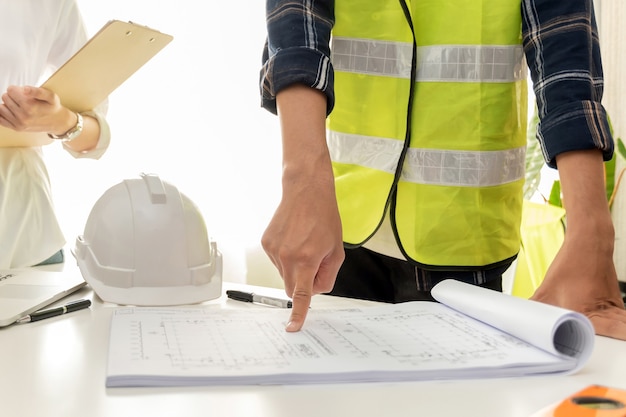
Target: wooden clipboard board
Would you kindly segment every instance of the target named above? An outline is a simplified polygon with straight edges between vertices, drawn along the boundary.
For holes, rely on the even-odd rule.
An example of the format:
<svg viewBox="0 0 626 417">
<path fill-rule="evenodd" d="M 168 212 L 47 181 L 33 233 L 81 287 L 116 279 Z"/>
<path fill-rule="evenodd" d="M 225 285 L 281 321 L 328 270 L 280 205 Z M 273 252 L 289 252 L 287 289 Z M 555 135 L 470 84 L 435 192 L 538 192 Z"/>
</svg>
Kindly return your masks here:
<svg viewBox="0 0 626 417">
<path fill-rule="evenodd" d="M 172 36 L 138 24 L 116 20 L 110 20 L 78 51 L 47 80 L 40 86 L 55 92 L 60 98 L 63 105 L 77 112 L 89 111 L 102 102 L 119 86 L 168 44 L 173 38 Z M 48 144 L 52 141 L 45 132 L 32 133 L 16 132 L 0 126 L 0 147 L 39 146 Z"/>
</svg>

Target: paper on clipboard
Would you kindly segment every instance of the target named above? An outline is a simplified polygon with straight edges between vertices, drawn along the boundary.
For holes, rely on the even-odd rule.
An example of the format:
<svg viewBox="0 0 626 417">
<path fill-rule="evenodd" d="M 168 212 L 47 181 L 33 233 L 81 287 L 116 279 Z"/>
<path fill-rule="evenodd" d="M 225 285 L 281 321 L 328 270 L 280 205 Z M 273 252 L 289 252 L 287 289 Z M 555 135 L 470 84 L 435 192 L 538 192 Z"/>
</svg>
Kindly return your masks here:
<svg viewBox="0 0 626 417">
<path fill-rule="evenodd" d="M 92 109 L 103 101 L 119 86 L 168 44 L 173 38 L 172 36 L 138 24 L 116 20 L 110 20 L 78 51 L 45 82 L 40 86 L 55 92 L 60 98 L 63 105 L 77 112 L 84 112 Z M 0 126 L 0 147 L 25 146 L 38 146 L 48 144 L 51 140 L 46 133 L 34 133 L 16 132 Z"/>
</svg>

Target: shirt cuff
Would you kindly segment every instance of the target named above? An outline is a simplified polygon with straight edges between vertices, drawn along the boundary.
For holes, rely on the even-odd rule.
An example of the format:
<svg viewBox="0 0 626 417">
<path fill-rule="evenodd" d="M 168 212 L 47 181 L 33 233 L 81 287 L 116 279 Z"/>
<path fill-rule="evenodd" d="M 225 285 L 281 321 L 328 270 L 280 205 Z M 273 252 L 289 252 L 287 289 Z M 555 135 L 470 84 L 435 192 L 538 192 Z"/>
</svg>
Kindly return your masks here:
<svg viewBox="0 0 626 417">
<path fill-rule="evenodd" d="M 294 84 L 301 84 L 323 91 L 327 98 L 327 115 L 331 112 L 334 106 L 334 74 L 329 57 L 314 49 L 301 47 L 280 50 L 265 62 L 261 71 L 261 103 L 262 107 L 275 114 L 277 113 L 276 104 L 276 95 L 283 89 Z"/>
<path fill-rule="evenodd" d="M 614 143 L 606 111 L 600 103 L 592 101 L 581 101 L 562 106 L 546 115 L 538 126 L 538 135 L 543 146 L 545 162 L 552 168 L 556 168 L 556 156 L 564 152 L 595 149 L 602 150 L 605 162 L 613 157 Z"/>
</svg>

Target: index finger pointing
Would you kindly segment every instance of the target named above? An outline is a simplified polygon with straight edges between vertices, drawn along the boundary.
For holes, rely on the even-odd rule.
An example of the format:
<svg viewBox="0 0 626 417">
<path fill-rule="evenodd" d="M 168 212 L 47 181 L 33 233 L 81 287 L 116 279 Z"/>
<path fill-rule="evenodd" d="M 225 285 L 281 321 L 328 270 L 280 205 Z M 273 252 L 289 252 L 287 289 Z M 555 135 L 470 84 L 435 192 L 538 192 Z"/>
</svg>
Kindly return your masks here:
<svg viewBox="0 0 626 417">
<path fill-rule="evenodd" d="M 292 309 L 290 319 L 286 327 L 286 331 L 291 332 L 295 332 L 300 331 L 306 318 L 311 301 L 312 295 L 310 290 L 301 290 L 297 286 L 292 295 Z"/>
</svg>

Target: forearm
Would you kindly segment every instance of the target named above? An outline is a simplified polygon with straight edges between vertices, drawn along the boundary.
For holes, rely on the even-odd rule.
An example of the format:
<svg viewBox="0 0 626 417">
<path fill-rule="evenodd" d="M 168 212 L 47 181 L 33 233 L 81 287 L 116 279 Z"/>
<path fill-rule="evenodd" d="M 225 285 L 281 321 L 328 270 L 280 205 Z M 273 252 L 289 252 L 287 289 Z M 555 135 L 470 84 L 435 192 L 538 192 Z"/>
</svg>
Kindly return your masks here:
<svg viewBox="0 0 626 417">
<path fill-rule="evenodd" d="M 614 244 L 614 230 L 605 190 L 605 178 L 602 153 L 598 150 L 590 150 L 586 151 L 576 151 L 563 153 L 557 156 L 557 161 L 567 219 L 567 236 L 571 238 L 589 239 L 594 241 L 598 249 L 612 253 Z"/>
<path fill-rule="evenodd" d="M 614 232 L 605 192 L 602 154 L 600 150 L 588 150 L 560 153 L 556 158 L 561 180 L 564 205 L 566 211 L 567 227 L 563 244 L 550 266 L 541 284 L 532 297 L 535 300 L 573 310 L 585 314 L 591 321 L 594 326 L 596 334 L 626 340 L 626 313 L 619 289 L 616 271 L 613 262 Z"/>
<path fill-rule="evenodd" d="M 283 145 L 283 186 L 288 187 L 306 181 L 321 181 L 326 186 L 333 181 L 330 158 L 326 142 L 325 130 L 326 108 L 326 96 L 318 90 L 299 84 L 295 84 L 281 91 L 277 96 L 277 106 L 281 129 Z"/>
</svg>

